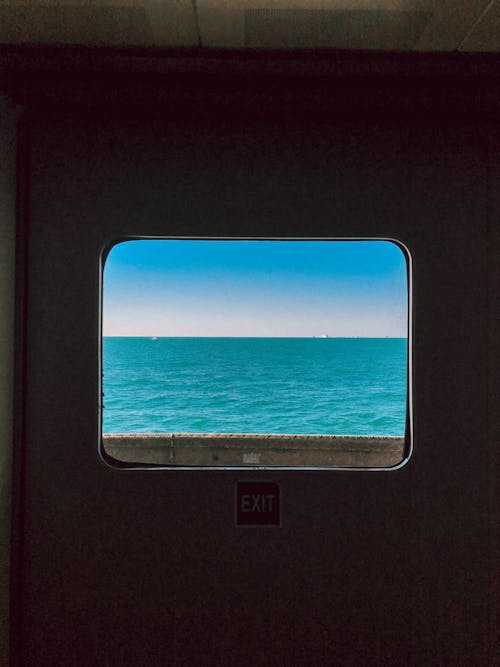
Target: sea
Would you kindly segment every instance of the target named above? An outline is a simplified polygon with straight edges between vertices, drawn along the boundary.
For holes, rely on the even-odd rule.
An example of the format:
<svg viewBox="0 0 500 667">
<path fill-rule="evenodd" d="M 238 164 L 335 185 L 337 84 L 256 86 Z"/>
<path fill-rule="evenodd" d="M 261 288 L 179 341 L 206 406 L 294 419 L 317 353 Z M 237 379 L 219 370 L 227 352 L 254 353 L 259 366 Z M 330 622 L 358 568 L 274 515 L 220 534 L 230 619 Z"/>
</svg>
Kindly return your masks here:
<svg viewBox="0 0 500 667">
<path fill-rule="evenodd" d="M 402 436 L 405 431 L 407 387 L 407 338 L 295 338 L 103 337 L 103 433 L 170 433 L 325 434 Z"/>
</svg>

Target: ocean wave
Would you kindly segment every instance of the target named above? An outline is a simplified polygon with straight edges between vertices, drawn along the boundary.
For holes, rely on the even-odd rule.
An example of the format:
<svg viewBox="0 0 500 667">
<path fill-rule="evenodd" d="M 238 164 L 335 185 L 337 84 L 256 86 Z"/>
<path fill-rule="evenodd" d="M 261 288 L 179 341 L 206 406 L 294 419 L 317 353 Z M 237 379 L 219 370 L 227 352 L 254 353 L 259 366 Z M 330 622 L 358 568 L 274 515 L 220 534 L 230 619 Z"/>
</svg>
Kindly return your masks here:
<svg viewBox="0 0 500 667">
<path fill-rule="evenodd" d="M 193 339 L 159 339 L 156 346 L 151 345 L 149 339 L 109 339 L 104 347 L 104 395 L 103 432 L 247 432 L 399 435 L 403 433 L 406 419 L 406 347 L 399 340 L 329 339 L 327 346 L 310 339 Z"/>
</svg>

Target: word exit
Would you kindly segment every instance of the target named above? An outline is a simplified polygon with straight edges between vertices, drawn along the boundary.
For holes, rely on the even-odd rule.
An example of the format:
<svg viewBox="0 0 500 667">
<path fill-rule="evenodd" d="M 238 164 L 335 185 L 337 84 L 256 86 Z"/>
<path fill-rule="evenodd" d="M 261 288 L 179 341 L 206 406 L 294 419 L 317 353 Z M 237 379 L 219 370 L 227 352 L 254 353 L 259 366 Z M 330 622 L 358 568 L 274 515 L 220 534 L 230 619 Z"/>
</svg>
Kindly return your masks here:
<svg viewBox="0 0 500 667">
<path fill-rule="evenodd" d="M 236 492 L 236 525 L 241 526 L 280 526 L 280 488 L 278 484 L 273 482 L 238 482 Z"/>
</svg>

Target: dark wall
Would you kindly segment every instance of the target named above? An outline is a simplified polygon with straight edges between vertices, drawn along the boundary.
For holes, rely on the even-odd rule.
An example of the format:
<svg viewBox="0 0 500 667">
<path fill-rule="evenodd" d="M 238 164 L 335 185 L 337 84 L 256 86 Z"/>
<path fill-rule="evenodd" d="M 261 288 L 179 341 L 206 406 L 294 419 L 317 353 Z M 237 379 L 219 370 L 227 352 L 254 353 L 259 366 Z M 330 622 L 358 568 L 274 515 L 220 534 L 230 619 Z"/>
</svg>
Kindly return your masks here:
<svg viewBox="0 0 500 667">
<path fill-rule="evenodd" d="M 423 94 L 417 106 L 397 116 L 393 105 L 371 111 L 368 96 L 362 106 L 336 105 L 342 85 L 335 79 L 330 92 L 294 107 L 302 82 L 291 82 L 280 103 L 270 82 L 263 81 L 257 103 L 255 81 L 249 97 L 244 81 L 226 91 L 227 106 L 211 87 L 203 107 L 190 85 L 176 82 L 141 98 L 127 93 L 132 106 L 97 102 L 75 105 L 60 89 L 42 95 L 42 109 L 30 106 L 40 91 L 32 87 L 15 92 L 27 106 L 23 160 L 28 178 L 24 232 L 27 285 L 24 464 L 18 472 L 22 490 L 17 602 L 17 656 L 27 665 L 477 665 L 492 663 L 493 514 L 492 455 L 498 411 L 493 401 L 496 389 L 493 285 L 498 214 L 498 127 L 488 114 L 429 108 Z M 407 465 L 394 471 L 127 471 L 108 468 L 98 456 L 100 252 L 112 239 L 129 235 L 173 236 L 378 237 L 398 238 L 409 247 L 413 264 L 413 349 L 414 453 Z M 234 483 L 239 479 L 272 479 L 281 484 L 284 499 L 281 529 L 235 529 L 234 525 Z"/>
</svg>

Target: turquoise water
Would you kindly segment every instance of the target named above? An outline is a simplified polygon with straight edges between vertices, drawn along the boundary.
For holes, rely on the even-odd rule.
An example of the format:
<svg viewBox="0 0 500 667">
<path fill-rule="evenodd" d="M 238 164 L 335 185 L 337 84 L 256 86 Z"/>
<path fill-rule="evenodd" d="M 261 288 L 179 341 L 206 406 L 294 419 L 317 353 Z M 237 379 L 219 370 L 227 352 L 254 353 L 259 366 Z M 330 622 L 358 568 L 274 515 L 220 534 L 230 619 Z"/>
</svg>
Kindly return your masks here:
<svg viewBox="0 0 500 667">
<path fill-rule="evenodd" d="M 354 434 L 359 435 L 404 435 L 406 417 L 407 339 L 334 338 L 330 339 L 270 338 L 123 338 L 105 337 L 103 344 L 104 433 L 168 433 L 173 432 Z"/>
</svg>

